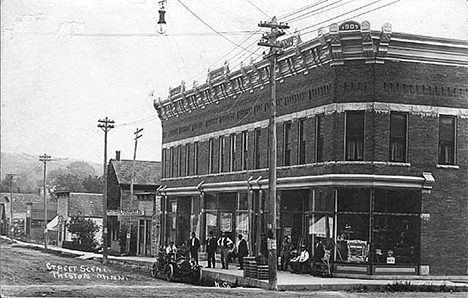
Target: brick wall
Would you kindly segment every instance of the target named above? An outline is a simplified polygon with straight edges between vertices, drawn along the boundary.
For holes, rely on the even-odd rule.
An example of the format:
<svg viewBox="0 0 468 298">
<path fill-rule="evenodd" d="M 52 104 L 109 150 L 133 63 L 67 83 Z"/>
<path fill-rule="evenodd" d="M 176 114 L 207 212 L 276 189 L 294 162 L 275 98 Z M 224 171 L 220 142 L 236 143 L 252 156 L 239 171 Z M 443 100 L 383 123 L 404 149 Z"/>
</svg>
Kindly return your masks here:
<svg viewBox="0 0 468 298">
<path fill-rule="evenodd" d="M 344 173 L 417 176 L 421 177 L 423 172 L 433 173 L 435 180 L 431 194 L 423 194 L 422 213 L 428 215 L 421 223 L 421 264 L 430 266 L 430 275 L 455 275 L 468 274 L 468 181 L 468 119 L 457 117 L 457 144 L 456 167 L 437 167 L 439 134 L 437 115 L 426 115 L 410 112 L 408 118 L 407 163 L 386 163 L 389 159 L 389 142 L 390 114 L 368 110 L 365 114 L 365 142 L 364 163 L 315 163 L 316 130 L 315 115 L 311 115 L 305 122 L 307 140 L 306 149 L 306 167 L 283 167 L 283 123 L 277 123 L 279 177 Z M 278 83 L 278 116 L 284 115 L 333 103 L 378 102 L 468 109 L 468 69 L 460 67 L 387 61 L 383 64 L 364 64 L 358 61 L 335 67 L 324 66 L 311 70 L 307 77 L 301 74 Z M 268 119 L 268 86 L 261 90 L 240 95 L 236 98 L 223 100 L 204 109 L 163 121 L 164 143 L 201 135 L 244 124 Z M 340 111 L 325 114 L 324 119 L 324 161 L 344 161 L 345 113 Z M 194 177 L 164 181 L 169 186 L 197 185 L 203 179 L 206 183 L 247 179 L 245 172 L 208 176 L 208 141 L 199 141 L 199 173 L 204 178 Z M 268 157 L 268 130 L 265 126 L 261 132 L 261 170 L 253 170 L 254 130 L 249 131 L 249 162 L 250 175 L 267 177 Z M 291 165 L 297 164 L 297 147 L 298 119 L 292 118 L 292 132 Z M 240 171 L 241 143 L 241 131 L 237 131 L 236 170 Z M 218 173 L 218 137 L 214 138 L 214 172 Z M 188 126 L 192 128 L 179 134 L 173 127 Z M 226 135 L 225 155 L 227 160 L 229 148 L 229 135 Z M 167 127 L 173 128 L 172 135 L 167 131 Z M 213 120 L 224 115 L 223 120 Z M 190 164 L 194 164 L 192 152 Z"/>
</svg>

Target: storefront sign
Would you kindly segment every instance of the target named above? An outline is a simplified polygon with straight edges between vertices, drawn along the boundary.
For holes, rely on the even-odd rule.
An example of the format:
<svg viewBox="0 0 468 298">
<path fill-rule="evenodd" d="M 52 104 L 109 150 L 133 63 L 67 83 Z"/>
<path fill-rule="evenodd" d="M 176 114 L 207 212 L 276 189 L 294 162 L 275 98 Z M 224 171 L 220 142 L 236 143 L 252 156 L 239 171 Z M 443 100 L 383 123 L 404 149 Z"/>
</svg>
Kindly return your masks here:
<svg viewBox="0 0 468 298">
<path fill-rule="evenodd" d="M 393 257 L 387 257 L 386 262 L 388 264 L 395 264 L 395 258 Z"/>
<path fill-rule="evenodd" d="M 348 261 L 351 262 L 361 263 L 366 261 L 367 257 L 367 242 L 362 240 L 349 240 L 347 241 L 348 251 Z"/>
<path fill-rule="evenodd" d="M 133 210 L 129 211 L 125 210 L 107 210 L 107 215 L 110 216 L 117 216 L 122 215 L 126 216 L 133 215 L 144 215 L 144 212 L 140 210 Z"/>
<path fill-rule="evenodd" d="M 224 232 L 231 232 L 232 230 L 232 213 L 221 213 L 220 216 L 220 223 L 221 231 Z"/>
</svg>

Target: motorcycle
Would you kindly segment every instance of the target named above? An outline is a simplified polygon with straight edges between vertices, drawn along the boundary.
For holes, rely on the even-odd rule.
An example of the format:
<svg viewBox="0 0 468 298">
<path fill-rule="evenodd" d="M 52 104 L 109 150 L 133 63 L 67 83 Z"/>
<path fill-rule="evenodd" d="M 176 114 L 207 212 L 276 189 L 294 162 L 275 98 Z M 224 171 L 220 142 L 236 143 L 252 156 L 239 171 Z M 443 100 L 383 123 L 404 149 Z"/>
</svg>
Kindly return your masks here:
<svg viewBox="0 0 468 298">
<path fill-rule="evenodd" d="M 170 282 L 176 280 L 180 280 L 193 283 L 193 284 L 198 285 L 201 283 L 202 277 L 202 266 L 195 263 L 195 261 L 186 256 L 180 256 L 174 260 L 174 256 L 164 254 L 160 253 L 157 258 L 153 263 L 151 271 L 152 277 L 157 278 L 159 274 L 163 274 L 166 276 L 166 280 Z"/>
</svg>

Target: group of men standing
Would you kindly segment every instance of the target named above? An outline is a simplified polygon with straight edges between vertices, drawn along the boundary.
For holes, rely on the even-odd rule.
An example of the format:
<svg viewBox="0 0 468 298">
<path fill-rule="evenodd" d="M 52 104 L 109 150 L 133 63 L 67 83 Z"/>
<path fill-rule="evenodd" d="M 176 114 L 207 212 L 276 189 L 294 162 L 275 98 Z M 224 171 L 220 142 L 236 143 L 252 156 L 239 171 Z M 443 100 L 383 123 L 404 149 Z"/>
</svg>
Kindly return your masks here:
<svg viewBox="0 0 468 298">
<path fill-rule="evenodd" d="M 236 246 L 233 241 L 228 237 L 226 232 L 223 232 L 221 237 L 219 239 L 214 235 L 213 231 L 209 231 L 209 236 L 206 240 L 208 265 L 207 268 L 215 268 L 216 265 L 215 255 L 219 248 L 221 256 L 221 264 L 223 269 L 228 269 L 230 258 L 235 254 L 239 260 L 239 270 L 243 270 L 243 260 L 249 253 L 247 243 L 242 234 L 237 235 L 239 240 L 236 254 L 235 251 Z M 188 244 L 188 252 L 190 253 L 190 257 L 198 264 L 198 254 L 200 247 L 200 241 L 192 231 Z M 176 249 L 173 242 L 171 242 L 167 249 L 167 253 L 175 251 Z M 178 253 L 183 253 L 182 250 L 186 250 L 186 246 L 183 244 Z"/>
</svg>

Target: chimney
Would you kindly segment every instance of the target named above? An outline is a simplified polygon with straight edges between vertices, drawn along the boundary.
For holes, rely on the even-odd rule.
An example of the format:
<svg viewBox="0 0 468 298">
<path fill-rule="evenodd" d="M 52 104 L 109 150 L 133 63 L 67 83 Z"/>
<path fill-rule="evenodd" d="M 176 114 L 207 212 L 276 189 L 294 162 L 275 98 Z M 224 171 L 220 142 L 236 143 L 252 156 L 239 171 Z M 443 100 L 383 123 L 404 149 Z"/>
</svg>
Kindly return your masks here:
<svg viewBox="0 0 468 298">
<path fill-rule="evenodd" d="M 120 161 L 120 157 L 121 151 L 117 150 L 119 151 L 116 151 L 116 155 L 115 159 L 118 161 Z"/>
</svg>

